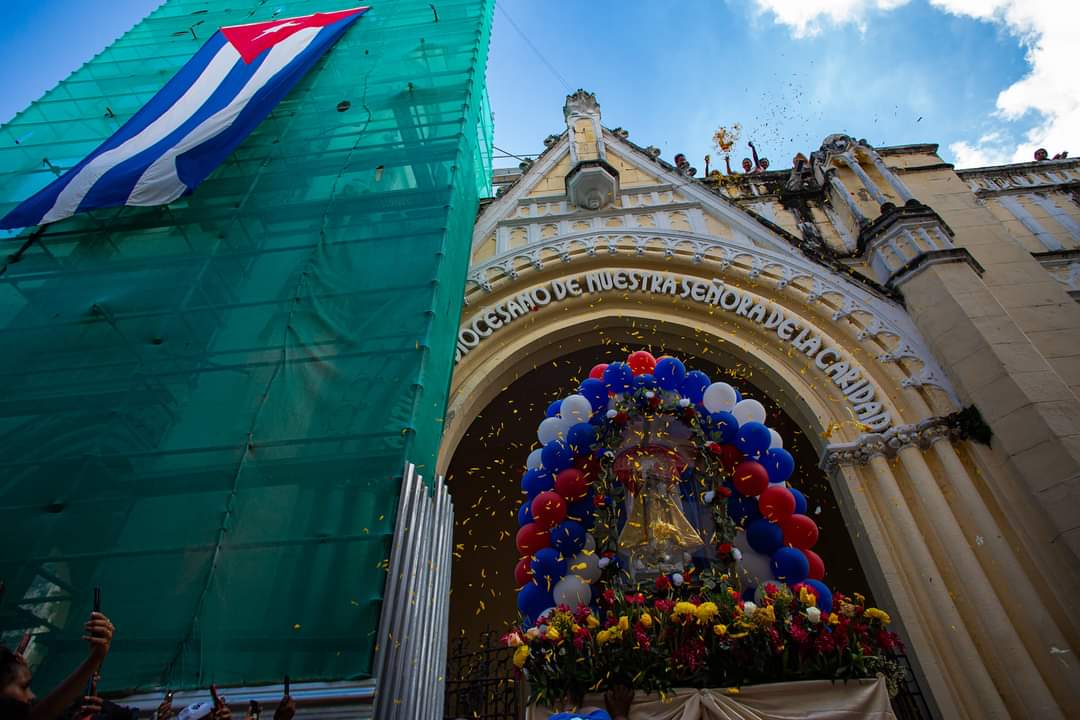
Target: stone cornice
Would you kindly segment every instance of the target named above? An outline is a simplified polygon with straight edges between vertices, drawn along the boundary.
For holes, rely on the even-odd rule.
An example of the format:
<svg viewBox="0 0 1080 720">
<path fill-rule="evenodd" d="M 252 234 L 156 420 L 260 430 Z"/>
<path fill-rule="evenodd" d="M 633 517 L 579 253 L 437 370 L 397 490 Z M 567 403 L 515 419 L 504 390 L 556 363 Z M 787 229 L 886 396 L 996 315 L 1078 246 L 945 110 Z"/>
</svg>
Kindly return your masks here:
<svg viewBox="0 0 1080 720">
<path fill-rule="evenodd" d="M 832 475 L 839 467 L 847 465 L 867 465 L 873 457 L 880 456 L 891 458 L 903 448 L 913 446 L 923 449 L 929 448 L 936 441 L 943 439 L 963 438 L 963 433 L 950 417 L 931 417 L 917 423 L 894 427 L 883 433 L 872 433 L 864 434 L 855 442 L 827 445 L 819 465 L 828 475 Z"/>
</svg>

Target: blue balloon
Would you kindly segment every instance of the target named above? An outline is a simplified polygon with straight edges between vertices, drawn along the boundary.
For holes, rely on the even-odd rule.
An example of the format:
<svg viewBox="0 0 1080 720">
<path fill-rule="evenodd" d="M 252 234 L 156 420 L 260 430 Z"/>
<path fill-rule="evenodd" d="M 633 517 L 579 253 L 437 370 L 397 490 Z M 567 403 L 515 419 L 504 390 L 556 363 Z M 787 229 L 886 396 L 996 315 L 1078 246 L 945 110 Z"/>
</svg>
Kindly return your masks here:
<svg viewBox="0 0 1080 720">
<path fill-rule="evenodd" d="M 548 407 L 546 411 L 546 417 L 557 417 L 561 409 L 562 400 L 559 399 L 552 402 Z"/>
<path fill-rule="evenodd" d="M 533 522 L 533 519 L 531 511 L 531 502 L 526 502 L 521 505 L 517 514 L 517 519 L 520 527 Z"/>
<path fill-rule="evenodd" d="M 531 624 L 538 617 L 541 612 L 554 605 L 552 593 L 533 582 L 529 582 L 518 592 L 517 601 L 518 609 L 526 619 L 527 624 Z"/>
<path fill-rule="evenodd" d="M 831 591 L 822 581 L 814 579 L 807 579 L 802 582 L 811 588 L 817 597 L 816 606 L 825 614 L 831 613 L 833 604 L 833 597 Z"/>
<path fill-rule="evenodd" d="M 697 405 L 702 402 L 704 392 L 711 383 L 710 379 L 704 372 L 697 370 L 688 372 L 679 386 L 679 391 L 682 396 L 689 399 L 693 404 Z"/>
<path fill-rule="evenodd" d="M 746 456 L 754 458 L 767 451 L 771 442 L 771 435 L 764 424 L 756 422 L 748 422 L 739 427 L 737 436 L 734 443 Z"/>
<path fill-rule="evenodd" d="M 805 514 L 808 506 L 806 496 L 798 490 L 794 488 L 788 488 L 794 497 L 796 503 L 795 514 Z"/>
<path fill-rule="evenodd" d="M 756 586 L 749 586 L 743 589 L 742 595 L 742 599 L 746 602 L 753 602 L 756 597 Z"/>
<path fill-rule="evenodd" d="M 718 441 L 724 444 L 735 442 L 739 432 L 739 423 L 733 414 L 729 412 L 717 412 L 710 415 L 711 420 L 710 425 L 712 432 L 719 435 Z"/>
<path fill-rule="evenodd" d="M 679 389 L 686 376 L 686 369 L 684 364 L 676 358 L 672 357 L 662 357 L 657 363 L 654 369 L 653 374 L 659 387 L 662 389 L 671 391 Z"/>
<path fill-rule="evenodd" d="M 737 388 L 733 388 L 735 392 L 736 396 L 736 403 L 741 401 L 744 399 L 742 394 Z"/>
<path fill-rule="evenodd" d="M 594 515 L 595 511 L 594 500 L 594 492 L 591 487 L 586 497 L 567 505 L 567 518 L 579 523 L 586 529 L 591 529 L 594 525 Z"/>
<path fill-rule="evenodd" d="M 579 388 L 578 393 L 588 399 L 594 413 L 602 410 L 606 408 L 608 403 L 608 391 L 603 381 L 593 378 L 589 378 L 582 382 Z"/>
<path fill-rule="evenodd" d="M 728 499 L 726 508 L 729 516 L 736 524 L 742 527 L 746 527 L 749 523 L 760 518 L 759 502 L 756 498 L 734 494 Z"/>
<path fill-rule="evenodd" d="M 524 474 L 522 478 L 521 485 L 522 489 L 530 496 L 534 496 L 538 493 L 553 489 L 554 485 L 554 477 L 550 472 L 544 469 L 529 469 Z"/>
<path fill-rule="evenodd" d="M 657 385 L 654 375 L 648 374 L 643 374 L 634 377 L 632 383 L 633 389 L 655 389 Z"/>
<path fill-rule="evenodd" d="M 563 557 L 569 558 L 575 555 L 584 548 L 586 531 L 582 524 L 571 520 L 565 520 L 553 528 L 551 532 L 551 543 L 552 547 L 562 553 Z"/>
<path fill-rule="evenodd" d="M 563 443 L 557 440 L 555 440 L 546 444 L 542 450 L 541 458 L 544 468 L 556 473 L 569 467 L 573 464 L 574 456 L 571 450 Z"/>
<path fill-rule="evenodd" d="M 774 578 L 789 585 L 805 581 L 809 572 L 809 563 L 806 557 L 799 549 L 790 547 L 782 547 L 771 554 L 770 565 Z"/>
<path fill-rule="evenodd" d="M 633 372 L 627 363 L 620 362 L 616 362 L 608 365 L 604 372 L 604 383 L 607 390 L 613 393 L 621 393 L 627 391 L 631 387 L 633 380 Z"/>
<path fill-rule="evenodd" d="M 584 455 L 588 453 L 596 440 L 596 429 L 590 424 L 586 422 L 576 424 L 571 427 L 567 435 L 568 443 L 571 450 L 575 455 Z"/>
<path fill-rule="evenodd" d="M 795 467 L 795 463 L 791 454 L 786 450 L 782 448 L 773 448 L 766 451 L 763 464 L 768 472 L 770 483 L 779 483 L 786 482 L 791 476 Z"/>
<path fill-rule="evenodd" d="M 763 518 L 758 518 L 747 524 L 746 529 L 747 540 L 749 544 L 756 552 L 767 555 L 771 555 L 783 546 L 783 533 L 779 526 Z"/>
<path fill-rule="evenodd" d="M 549 592 L 554 586 L 567 572 L 567 562 L 555 549 L 548 547 L 537 551 L 530 564 L 533 572 L 533 581 Z"/>
</svg>

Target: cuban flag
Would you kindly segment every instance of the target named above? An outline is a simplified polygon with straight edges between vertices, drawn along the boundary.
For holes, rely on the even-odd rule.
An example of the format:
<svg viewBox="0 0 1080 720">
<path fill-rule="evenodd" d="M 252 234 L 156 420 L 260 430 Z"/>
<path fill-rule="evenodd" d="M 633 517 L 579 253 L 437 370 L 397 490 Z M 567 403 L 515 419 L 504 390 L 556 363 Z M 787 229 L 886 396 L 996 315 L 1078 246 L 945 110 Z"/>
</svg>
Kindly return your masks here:
<svg viewBox="0 0 1080 720">
<path fill-rule="evenodd" d="M 167 204 L 192 191 L 237 147 L 307 73 L 321 57 L 368 8 L 360 7 L 338 11 L 220 28 L 182 69 L 141 109 L 95 151 L 0 220 L 0 228 L 9 229 L 55 222 L 85 210 L 122 206 L 154 206 Z"/>
</svg>

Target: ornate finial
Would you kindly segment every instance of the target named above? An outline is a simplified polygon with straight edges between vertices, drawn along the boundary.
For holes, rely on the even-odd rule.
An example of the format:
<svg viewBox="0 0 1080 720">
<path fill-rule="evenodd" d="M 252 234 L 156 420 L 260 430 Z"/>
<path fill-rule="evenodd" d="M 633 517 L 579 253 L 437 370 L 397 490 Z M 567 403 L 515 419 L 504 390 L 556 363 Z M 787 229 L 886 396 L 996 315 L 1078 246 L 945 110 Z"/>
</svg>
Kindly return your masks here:
<svg viewBox="0 0 1080 720">
<path fill-rule="evenodd" d="M 628 139 L 630 132 L 624 128 L 620 127 L 615 128 L 611 130 L 612 134 L 623 139 Z"/>
<path fill-rule="evenodd" d="M 567 96 L 564 106 L 564 117 L 568 120 L 573 116 L 578 115 L 600 117 L 600 108 L 595 96 L 596 95 L 579 88 L 575 93 Z"/>
<path fill-rule="evenodd" d="M 555 145 L 559 140 L 561 136 L 556 134 L 550 134 L 544 139 L 543 143 L 545 148 L 549 148 Z"/>
</svg>

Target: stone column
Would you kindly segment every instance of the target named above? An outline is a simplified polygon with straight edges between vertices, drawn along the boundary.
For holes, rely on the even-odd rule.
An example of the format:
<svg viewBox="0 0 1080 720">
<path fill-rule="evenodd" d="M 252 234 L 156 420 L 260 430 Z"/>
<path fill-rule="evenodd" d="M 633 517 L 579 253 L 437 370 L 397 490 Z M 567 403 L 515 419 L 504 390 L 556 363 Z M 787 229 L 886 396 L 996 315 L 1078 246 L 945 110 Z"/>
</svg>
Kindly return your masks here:
<svg viewBox="0 0 1080 720">
<path fill-rule="evenodd" d="M 838 156 L 852 172 L 854 172 L 864 186 L 879 205 L 883 205 L 888 201 L 869 176 L 862 168 L 858 160 L 850 152 L 846 152 Z"/>
<path fill-rule="evenodd" d="M 879 513 L 906 569 L 908 589 L 920 598 L 918 605 L 924 612 L 909 621 L 923 623 L 939 657 L 943 658 L 947 668 L 945 680 L 951 687 L 951 698 L 957 705 L 951 712 L 942 706 L 941 711 L 953 717 L 988 718 L 1006 718 L 1010 716 L 979 653 L 934 561 L 888 462 L 884 457 L 885 443 L 880 439 L 880 447 L 868 461 L 876 481 L 872 494 Z"/>
<path fill-rule="evenodd" d="M 960 585 L 952 589 L 963 597 L 970 610 L 967 620 L 976 640 L 975 644 L 982 647 L 981 655 L 989 661 L 989 669 L 1014 718 L 1033 715 L 1042 718 L 1063 718 L 1059 707 L 1032 661 L 1011 620 L 1002 606 L 972 549 L 971 542 L 964 534 L 924 458 L 920 449 L 909 443 L 915 438 L 906 438 L 898 433 L 893 439 L 900 460 L 911 483 L 912 493 L 922 507 L 928 531 L 938 536 L 942 559 L 952 566 Z"/>
<path fill-rule="evenodd" d="M 974 551 L 994 586 L 1007 614 L 1020 633 L 1020 637 L 1060 705 L 1069 716 L 1080 717 L 1080 666 L 1072 656 L 1063 663 L 1055 657 L 1051 649 L 1067 650 L 1071 644 L 1046 606 L 1046 594 L 1040 592 L 1025 571 L 979 491 L 946 432 L 935 432 L 929 436 L 930 447 L 945 472 L 938 484 L 943 484 L 956 518 L 967 538 L 975 538 Z M 1029 602 L 1033 598 L 1043 598 L 1042 602 Z"/>
<path fill-rule="evenodd" d="M 833 170 L 828 173 L 828 180 L 835 193 L 839 195 L 848 208 L 855 222 L 855 230 L 857 235 L 859 229 L 868 222 L 866 216 L 862 213 L 854 199 L 837 175 L 836 171 Z"/>
<path fill-rule="evenodd" d="M 914 197 L 907 187 L 893 171 L 888 168 L 879 154 L 874 149 L 868 149 L 868 154 L 875 167 L 881 175 L 899 195 L 902 204 L 914 199 Z"/>
</svg>

